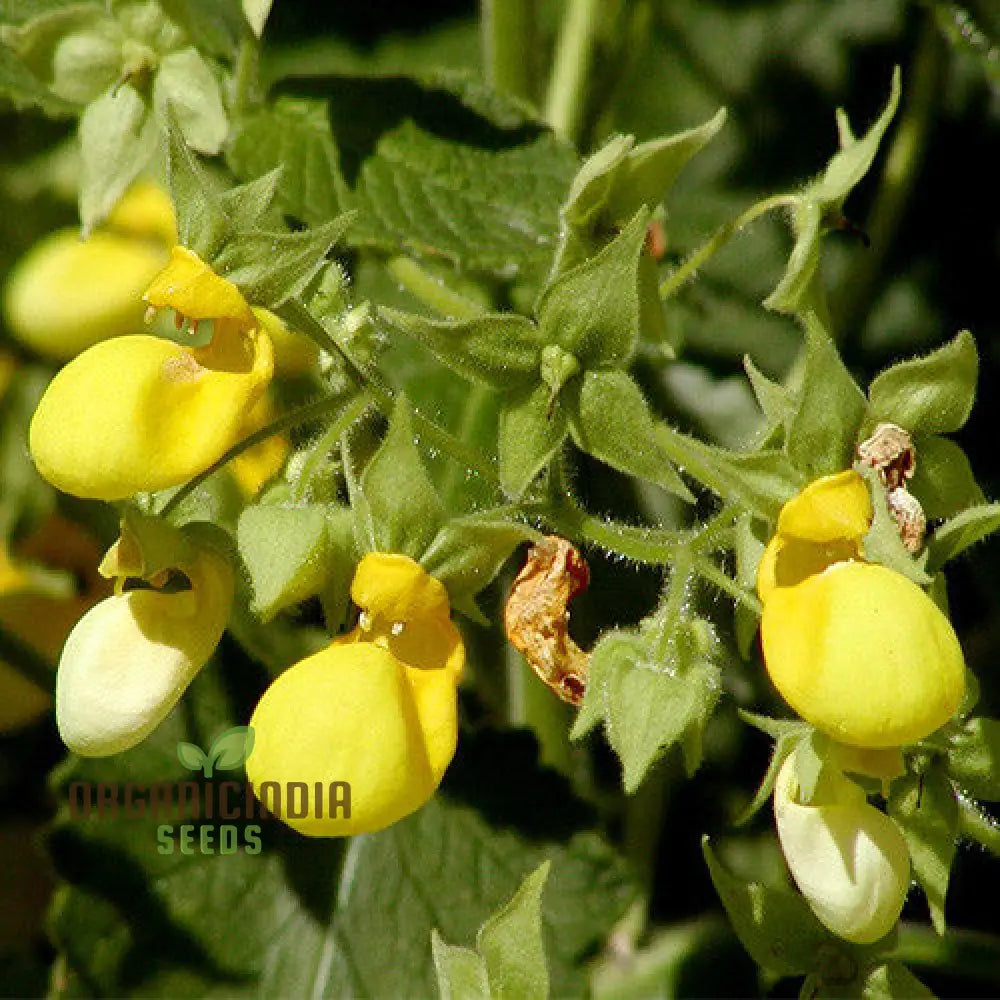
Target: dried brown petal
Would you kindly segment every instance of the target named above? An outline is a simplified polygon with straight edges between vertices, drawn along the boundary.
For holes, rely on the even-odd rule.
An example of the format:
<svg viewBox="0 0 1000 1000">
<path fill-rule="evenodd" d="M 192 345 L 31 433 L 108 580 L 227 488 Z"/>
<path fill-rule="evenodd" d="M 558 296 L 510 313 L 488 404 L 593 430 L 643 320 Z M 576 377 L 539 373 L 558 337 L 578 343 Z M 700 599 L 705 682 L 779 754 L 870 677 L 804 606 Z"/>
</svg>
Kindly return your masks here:
<svg viewBox="0 0 1000 1000">
<path fill-rule="evenodd" d="M 884 422 L 876 426 L 871 436 L 861 443 L 857 449 L 858 458 L 863 463 L 875 469 L 888 491 L 904 486 L 906 481 L 913 477 L 916 466 L 916 454 L 911 437 L 906 430 L 892 423 Z"/>
<path fill-rule="evenodd" d="M 586 686 L 589 657 L 568 635 L 569 615 L 567 604 L 573 596 L 586 588 L 589 582 L 589 570 L 579 551 L 566 540 L 557 536 L 549 536 L 529 550 L 525 564 L 515 580 L 505 607 L 504 622 L 509 641 L 521 652 L 544 683 L 563 700 L 575 705 L 581 703 Z"/>
<path fill-rule="evenodd" d="M 902 542 L 910 553 L 917 553 L 923 545 L 926 532 L 926 519 L 919 501 L 903 487 L 897 487 L 887 493 L 887 506 L 898 528 Z"/>
</svg>

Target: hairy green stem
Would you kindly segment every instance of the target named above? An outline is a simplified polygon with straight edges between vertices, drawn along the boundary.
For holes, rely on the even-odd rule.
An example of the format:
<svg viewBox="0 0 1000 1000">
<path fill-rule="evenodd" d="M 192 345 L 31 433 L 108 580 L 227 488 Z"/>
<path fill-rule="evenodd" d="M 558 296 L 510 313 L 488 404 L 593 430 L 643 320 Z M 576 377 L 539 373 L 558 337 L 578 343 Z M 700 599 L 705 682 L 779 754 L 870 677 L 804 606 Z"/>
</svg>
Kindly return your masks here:
<svg viewBox="0 0 1000 1000">
<path fill-rule="evenodd" d="M 917 8 L 923 20 L 912 70 L 906 75 L 912 84 L 885 161 L 874 203 L 865 228 L 871 246 L 866 252 L 858 254 L 857 263 L 848 273 L 837 290 L 833 305 L 835 328 L 842 331 L 845 338 L 855 336 L 861 331 L 872 306 L 888 253 L 907 207 L 923 161 L 929 132 L 941 94 L 945 70 L 945 44 L 935 23 L 933 11 Z"/>
<path fill-rule="evenodd" d="M 959 829 L 960 835 L 977 843 L 995 856 L 1000 857 L 1000 823 L 982 812 L 974 802 L 959 794 L 957 800 L 959 807 Z"/>
<path fill-rule="evenodd" d="M 442 315 L 455 319 L 472 319 L 482 314 L 482 308 L 464 296 L 456 292 L 422 268 L 410 258 L 398 255 L 387 262 L 387 272 L 421 302 Z"/>
<path fill-rule="evenodd" d="M 531 102 L 535 96 L 535 69 L 536 35 L 535 14 L 536 0 L 481 0 L 481 20 L 482 40 L 487 79 L 494 89 Z"/>
<path fill-rule="evenodd" d="M 49 693 L 53 693 L 55 673 L 52 666 L 34 648 L 0 625 L 0 660 L 36 686 Z"/>
<path fill-rule="evenodd" d="M 337 418 L 337 423 L 348 426 L 356 420 L 371 406 L 373 401 L 367 392 L 362 391 L 345 401 L 340 394 L 328 396 L 289 412 L 271 423 L 242 439 L 225 452 L 215 463 L 189 481 L 172 496 L 161 511 L 162 516 L 166 516 L 206 480 L 229 462 L 244 452 L 269 438 L 292 428 L 315 420 L 325 415 L 338 406 L 343 407 Z"/>
<path fill-rule="evenodd" d="M 748 225 L 760 217 L 776 209 L 788 208 L 798 200 L 796 195 L 783 194 L 770 197 L 754 204 L 734 219 L 722 224 L 705 244 L 690 254 L 660 285 L 659 292 L 661 300 L 665 300 L 677 292 L 698 270 L 705 263 Z"/>
<path fill-rule="evenodd" d="M 235 111 L 242 112 L 260 101 L 261 97 L 259 74 L 259 41 L 248 33 L 239 43 L 235 67 L 235 75 L 233 87 L 233 106 Z"/>
<path fill-rule="evenodd" d="M 716 586 L 734 600 L 745 606 L 759 616 L 762 611 L 762 607 L 757 597 L 729 576 L 726 572 L 706 558 L 700 557 L 694 560 L 693 566 L 704 579 Z"/>
<path fill-rule="evenodd" d="M 567 0 L 562 24 L 553 61 L 545 103 L 544 117 L 556 133 L 573 142 L 578 142 L 583 122 L 587 96 L 587 86 L 593 53 L 600 0 Z"/>
</svg>

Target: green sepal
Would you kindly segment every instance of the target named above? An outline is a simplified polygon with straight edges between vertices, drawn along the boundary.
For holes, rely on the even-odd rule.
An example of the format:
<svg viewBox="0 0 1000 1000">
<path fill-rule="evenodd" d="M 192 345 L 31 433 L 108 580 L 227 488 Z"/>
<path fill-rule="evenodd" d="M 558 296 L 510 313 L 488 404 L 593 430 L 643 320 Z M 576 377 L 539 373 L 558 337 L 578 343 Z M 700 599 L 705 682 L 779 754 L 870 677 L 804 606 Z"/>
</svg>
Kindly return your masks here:
<svg viewBox="0 0 1000 1000">
<path fill-rule="evenodd" d="M 786 450 L 791 462 L 809 479 L 841 471 L 852 464 L 859 431 L 867 412 L 867 401 L 846 368 L 829 334 L 814 314 L 809 314 L 805 321 L 806 343 L 805 367 L 795 413 L 789 426 Z"/>
<path fill-rule="evenodd" d="M 893 74 L 888 101 L 882 113 L 860 140 L 855 138 L 842 111 L 837 116 L 841 149 L 832 157 L 822 175 L 801 192 L 790 215 L 795 241 L 785 272 L 778 285 L 764 303 L 765 307 L 776 311 L 795 314 L 816 308 L 822 297 L 820 270 L 820 238 L 825 229 L 838 223 L 844 202 L 853 188 L 867 173 L 876 154 L 882 138 L 896 111 L 901 91 L 900 75 L 898 67 Z"/>
<path fill-rule="evenodd" d="M 159 131 L 155 118 L 145 100 L 131 84 L 127 82 L 110 89 L 87 106 L 80 120 L 79 133 L 81 162 L 79 208 L 83 234 L 88 235 L 109 213 L 132 182 L 147 165 L 157 148 Z"/>
<path fill-rule="evenodd" d="M 475 603 L 475 596 L 490 584 L 515 549 L 524 542 L 541 541 L 542 534 L 524 523 L 503 519 L 503 510 L 486 510 L 464 518 L 454 518 L 445 523 L 427 548 L 421 561 L 427 572 L 446 585 L 452 606 L 480 624 L 489 624 Z"/>
<path fill-rule="evenodd" d="M 913 444 L 917 456 L 916 469 L 906 488 L 919 500 L 927 519 L 932 520 L 954 517 L 968 508 L 986 504 L 986 498 L 974 475 L 966 454 L 955 442 L 940 436 L 915 436 Z"/>
<path fill-rule="evenodd" d="M 706 836 L 702 840 L 702 848 L 712 881 L 737 935 L 746 950 L 759 966 L 776 976 L 793 976 L 807 974 L 815 969 L 822 955 L 846 951 L 849 946 L 839 940 L 822 926 L 801 895 L 786 889 L 771 888 L 758 882 L 747 883 L 731 874 L 716 857 Z"/>
<path fill-rule="evenodd" d="M 794 394 L 785 386 L 778 382 L 771 380 L 760 371 L 749 356 L 744 356 L 743 362 L 752 390 L 770 429 L 781 428 L 786 431 L 796 412 L 796 402 Z"/>
<path fill-rule="evenodd" d="M 107 552 L 99 567 L 100 573 L 107 578 L 125 578 L 146 579 L 170 569 L 181 569 L 191 561 L 194 553 L 189 533 L 160 517 L 144 513 L 133 506 L 127 505 L 121 509 L 119 540 Z"/>
<path fill-rule="evenodd" d="M 536 310 L 542 338 L 545 343 L 557 345 L 576 357 L 584 369 L 625 364 L 633 354 L 639 337 L 639 257 L 644 244 L 648 211 L 641 208 L 617 237 L 593 257 L 559 276 L 542 294 Z"/>
<path fill-rule="evenodd" d="M 1000 720 L 980 717 L 968 720 L 961 729 L 951 737 L 946 758 L 946 766 L 949 774 L 961 790 L 977 798 L 989 801 L 1000 801 Z"/>
<path fill-rule="evenodd" d="M 431 933 L 431 948 L 440 1000 L 490 1000 L 489 981 L 484 959 L 474 950 L 446 943 L 435 928 Z"/>
<path fill-rule="evenodd" d="M 756 590 L 757 570 L 766 545 L 761 535 L 760 520 L 745 512 L 738 517 L 733 530 L 733 546 L 735 558 L 737 582 L 750 593 Z M 759 625 L 759 614 L 742 602 L 734 608 L 734 623 L 738 650 L 744 660 L 749 660 Z"/>
<path fill-rule="evenodd" d="M 952 784 L 939 764 L 934 764 L 921 775 L 908 774 L 893 782 L 887 805 L 889 814 L 900 826 L 906 839 L 914 873 L 926 896 L 933 925 L 939 936 L 945 933 L 945 902 L 959 829 L 959 813 Z"/>
<path fill-rule="evenodd" d="M 809 736 L 811 728 L 809 724 L 799 720 L 781 720 L 760 716 L 740 709 L 738 713 L 742 720 L 771 736 L 775 744 L 766 772 L 752 800 L 736 819 L 736 825 L 745 825 L 771 799 L 778 774 L 785 760 Z"/>
<path fill-rule="evenodd" d="M 978 377 L 978 354 L 975 342 L 969 331 L 963 330 L 951 341 L 925 357 L 901 362 L 884 371 L 873 380 L 869 389 L 872 419 L 892 422 L 915 434 L 938 434 L 955 432 L 965 425 L 974 404 Z"/>
<path fill-rule="evenodd" d="M 861 1000 L 935 1000 L 935 994 L 922 983 L 899 961 L 891 961 L 877 965 L 868 971 L 861 985 Z M 837 995 L 843 996 L 848 994 L 838 991 Z"/>
<path fill-rule="evenodd" d="M 566 405 L 570 432 L 575 443 L 581 450 L 620 471 L 657 484 L 689 503 L 695 499 L 660 444 L 656 422 L 640 389 L 630 376 L 621 371 L 588 371 L 566 391 Z"/>
<path fill-rule="evenodd" d="M 399 395 L 396 401 L 384 441 L 368 463 L 360 479 L 359 488 L 366 502 L 371 521 L 372 537 L 376 551 L 402 553 L 418 561 L 440 528 L 443 518 L 442 504 L 415 442 L 410 404 L 404 395 Z"/>
<path fill-rule="evenodd" d="M 161 115 L 169 108 L 173 113 L 174 120 L 188 145 L 202 154 L 216 155 L 220 150 L 229 130 L 229 121 L 222 100 L 219 83 L 208 64 L 195 47 L 189 46 L 178 51 L 172 52 L 162 58 L 155 76 L 152 93 L 154 106 Z"/>
<path fill-rule="evenodd" d="M 534 323 L 527 318 L 514 313 L 485 315 L 466 320 L 434 320 L 414 314 L 384 308 L 379 310 L 379 316 L 393 328 L 425 345 L 444 364 L 468 379 L 483 383 L 499 391 L 515 390 L 531 381 L 537 382 L 543 341 Z"/>
<path fill-rule="evenodd" d="M 931 583 L 931 577 L 927 571 L 929 552 L 925 549 L 915 556 L 907 550 L 901 539 L 898 527 L 888 509 L 886 488 L 874 470 L 867 466 L 860 466 L 860 473 L 867 483 L 871 494 L 873 516 L 871 525 L 863 541 L 865 556 L 869 561 L 879 563 L 902 574 L 921 587 Z"/>
<path fill-rule="evenodd" d="M 561 446 L 567 434 L 567 419 L 561 402 L 545 384 L 539 384 L 528 390 L 512 395 L 505 400 L 500 411 L 498 431 L 499 474 L 501 485 L 506 495 L 513 499 L 519 498 L 537 475 Z"/>
<path fill-rule="evenodd" d="M 633 795 L 656 760 L 673 745 L 680 745 L 689 776 L 700 766 L 702 736 L 721 693 L 721 673 L 715 662 L 717 654 L 715 633 L 707 622 L 686 616 L 670 625 L 654 616 L 642 623 L 637 631 L 614 630 L 601 637 L 591 654 L 588 682 L 583 703 L 571 732 L 571 739 L 580 739 L 603 719 L 606 735 L 621 764 L 625 794 Z M 665 642 L 662 638 L 664 628 L 670 630 Z"/>
</svg>

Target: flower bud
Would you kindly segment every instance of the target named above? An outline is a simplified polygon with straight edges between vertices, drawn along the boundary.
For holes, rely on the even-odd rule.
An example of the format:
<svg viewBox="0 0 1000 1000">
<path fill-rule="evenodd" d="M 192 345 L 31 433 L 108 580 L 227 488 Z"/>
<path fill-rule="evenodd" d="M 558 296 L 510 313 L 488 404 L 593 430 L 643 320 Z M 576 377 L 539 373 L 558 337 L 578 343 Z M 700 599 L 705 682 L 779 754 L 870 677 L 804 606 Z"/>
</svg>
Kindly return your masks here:
<svg viewBox="0 0 1000 1000">
<path fill-rule="evenodd" d="M 351 816 L 325 816 L 312 800 L 305 818 L 282 817 L 291 827 L 308 836 L 348 836 L 385 828 L 419 808 L 433 794 L 454 754 L 457 740 L 456 688 L 464 663 L 464 645 L 451 619 L 445 588 L 406 556 L 376 553 L 365 556 L 358 568 L 351 594 L 362 609 L 359 627 L 320 652 L 288 668 L 266 691 L 251 718 L 256 743 L 247 764 L 247 775 L 258 789 L 264 782 L 303 782 L 312 790 L 317 782 L 348 781 L 351 789 Z"/>
<path fill-rule="evenodd" d="M 862 788 L 829 766 L 823 769 L 811 803 L 799 803 L 794 753 L 785 760 L 775 784 L 773 804 L 779 841 L 793 879 L 819 921 L 836 935 L 860 945 L 877 941 L 891 931 L 899 917 L 908 889 L 910 874 L 909 855 L 904 835 L 890 817 L 868 804 Z"/>
<path fill-rule="evenodd" d="M 761 636 L 766 668 L 778 691 L 801 716 L 840 743 L 860 747 L 897 747 L 919 740 L 944 724 L 956 712 L 964 691 L 964 657 L 949 620 L 921 588 L 896 571 L 864 561 L 862 542 L 871 520 L 871 505 L 862 478 L 855 472 L 849 471 L 813 482 L 782 508 L 777 529 L 760 562 L 757 585 L 763 605 Z"/>
<path fill-rule="evenodd" d="M 136 746 L 166 717 L 214 650 L 227 624 L 234 591 L 234 574 L 225 558 L 202 549 L 182 569 L 191 587 L 170 592 L 144 587 L 121 592 L 102 601 L 83 616 L 71 632 L 62 653 L 56 678 L 56 714 L 60 735 L 70 749 L 84 756 L 108 756 Z"/>
</svg>

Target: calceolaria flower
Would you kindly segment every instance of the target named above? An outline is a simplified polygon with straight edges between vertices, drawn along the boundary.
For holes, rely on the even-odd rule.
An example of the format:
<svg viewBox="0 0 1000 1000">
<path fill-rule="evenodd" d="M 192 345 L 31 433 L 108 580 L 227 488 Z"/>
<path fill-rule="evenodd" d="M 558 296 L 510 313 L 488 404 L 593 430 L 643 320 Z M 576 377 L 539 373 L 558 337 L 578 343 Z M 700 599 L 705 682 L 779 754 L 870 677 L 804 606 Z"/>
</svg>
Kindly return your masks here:
<svg viewBox="0 0 1000 1000">
<path fill-rule="evenodd" d="M 181 318 L 213 321 L 213 337 L 206 347 L 187 348 L 150 335 L 125 336 L 97 344 L 70 362 L 51 382 L 37 408 L 30 427 L 30 449 L 40 474 L 59 490 L 81 497 L 109 500 L 125 499 L 140 491 L 155 491 L 178 485 L 211 466 L 239 439 L 248 413 L 262 395 L 273 375 L 272 344 L 237 287 L 219 276 L 190 250 L 174 247 L 169 265 L 153 280 L 145 295 L 150 309 L 172 307 Z"/>
<path fill-rule="evenodd" d="M 823 767 L 810 803 L 801 803 L 795 768 L 795 753 L 784 761 L 776 781 L 773 800 L 774 812 L 779 841 L 793 879 L 821 923 L 838 936 L 861 945 L 873 942 L 885 936 L 897 922 L 909 887 L 910 863 L 906 840 L 894 820 L 868 803 L 863 789 L 831 766 Z"/>
<path fill-rule="evenodd" d="M 101 228 L 83 240 L 76 228 L 59 229 L 34 245 L 11 271 L 4 290 L 5 317 L 10 331 L 20 341 L 44 357 L 63 363 L 102 340 L 143 331 L 143 290 L 169 260 L 169 248 L 176 240 L 173 207 L 165 191 L 150 182 L 139 182 L 128 191 Z"/>
<path fill-rule="evenodd" d="M 865 561 L 862 541 L 871 523 L 872 507 L 862 476 L 851 470 L 812 482 L 781 509 L 776 533 L 766 548 L 758 570 L 757 587 L 763 605 L 761 636 L 766 669 L 780 694 L 803 718 L 839 742 L 856 747 L 896 747 L 917 741 L 943 725 L 957 709 L 964 692 L 964 658 L 948 618 L 922 589 L 895 570 Z"/>
<path fill-rule="evenodd" d="M 121 540 L 107 555 L 101 571 L 116 578 L 116 593 L 94 606 L 75 625 L 63 649 L 56 676 L 56 718 L 61 738 L 70 749 L 84 756 L 106 756 L 127 750 L 142 741 L 168 714 L 217 646 L 228 621 L 234 590 L 234 573 L 225 557 L 208 548 L 195 547 L 168 570 L 162 568 L 144 579 L 138 575 L 138 561 L 121 551 Z"/>
<path fill-rule="evenodd" d="M 351 588 L 352 598 L 361 610 L 358 626 L 349 634 L 283 672 L 266 691 L 252 715 L 255 745 L 247 764 L 247 775 L 258 790 L 266 782 L 277 782 L 284 789 L 292 782 L 304 782 L 308 789 L 338 781 L 350 783 L 350 816 L 323 814 L 322 805 L 311 797 L 305 817 L 281 816 L 291 827 L 309 836 L 347 836 L 385 828 L 413 812 L 431 798 L 455 752 L 457 739 L 457 686 L 466 658 L 460 633 L 450 618 L 450 605 L 445 587 L 404 554 L 370 553 L 359 564 Z"/>
</svg>

